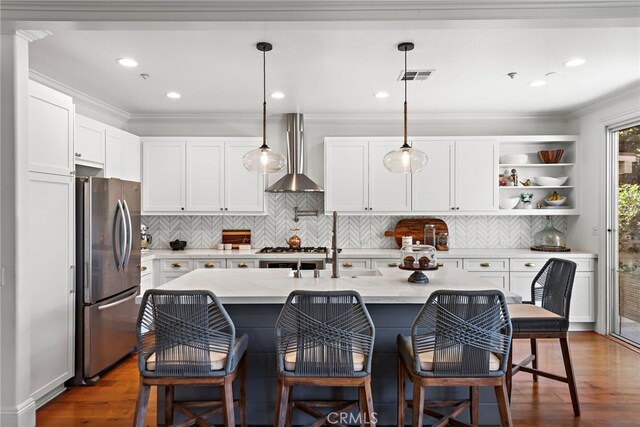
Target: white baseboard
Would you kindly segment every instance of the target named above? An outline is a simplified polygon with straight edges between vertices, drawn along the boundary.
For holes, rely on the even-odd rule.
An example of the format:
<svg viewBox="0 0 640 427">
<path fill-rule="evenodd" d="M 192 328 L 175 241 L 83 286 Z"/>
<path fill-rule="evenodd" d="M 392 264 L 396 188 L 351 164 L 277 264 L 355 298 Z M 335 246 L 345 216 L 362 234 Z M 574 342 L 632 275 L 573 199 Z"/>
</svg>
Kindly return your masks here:
<svg viewBox="0 0 640 427">
<path fill-rule="evenodd" d="M 36 403 L 34 399 L 31 398 L 14 408 L 0 408 L 0 426 L 5 427 L 35 427 L 36 423 Z"/>
</svg>

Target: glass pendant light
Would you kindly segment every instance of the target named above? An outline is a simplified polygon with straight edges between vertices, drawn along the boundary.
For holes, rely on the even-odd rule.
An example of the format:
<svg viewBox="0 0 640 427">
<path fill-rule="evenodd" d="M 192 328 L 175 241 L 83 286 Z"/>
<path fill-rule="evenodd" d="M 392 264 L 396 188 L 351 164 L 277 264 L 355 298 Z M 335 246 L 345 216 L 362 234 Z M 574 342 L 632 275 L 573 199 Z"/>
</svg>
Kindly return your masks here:
<svg viewBox="0 0 640 427">
<path fill-rule="evenodd" d="M 397 173 L 405 173 L 418 172 L 426 166 L 428 159 L 425 153 L 410 146 L 407 142 L 407 80 L 406 76 L 407 72 L 407 51 L 414 49 L 414 43 L 405 42 L 398 45 L 398 50 L 403 51 L 405 55 L 405 63 L 403 79 L 404 81 L 404 135 L 403 144 L 401 147 L 386 154 L 383 160 L 384 165 L 390 172 Z"/>
<path fill-rule="evenodd" d="M 256 46 L 259 51 L 263 52 L 263 115 L 262 119 L 263 125 L 263 144 L 258 148 L 247 152 L 243 157 L 242 161 L 245 168 L 250 171 L 264 174 L 277 172 L 284 168 L 286 164 L 284 155 L 272 151 L 267 144 L 266 139 L 266 52 L 272 50 L 272 44 L 265 42 L 259 42 Z"/>
</svg>

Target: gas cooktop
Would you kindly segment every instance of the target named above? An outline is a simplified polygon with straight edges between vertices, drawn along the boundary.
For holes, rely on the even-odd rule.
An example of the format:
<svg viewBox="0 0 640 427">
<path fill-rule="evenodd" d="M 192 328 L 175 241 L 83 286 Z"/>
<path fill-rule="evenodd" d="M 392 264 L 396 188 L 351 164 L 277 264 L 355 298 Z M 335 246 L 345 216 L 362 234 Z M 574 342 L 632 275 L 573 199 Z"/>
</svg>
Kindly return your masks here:
<svg viewBox="0 0 640 427">
<path fill-rule="evenodd" d="M 320 253 L 324 254 L 329 252 L 329 249 L 326 247 L 302 247 L 298 248 L 284 247 L 265 247 L 260 250 L 259 253 Z"/>
</svg>

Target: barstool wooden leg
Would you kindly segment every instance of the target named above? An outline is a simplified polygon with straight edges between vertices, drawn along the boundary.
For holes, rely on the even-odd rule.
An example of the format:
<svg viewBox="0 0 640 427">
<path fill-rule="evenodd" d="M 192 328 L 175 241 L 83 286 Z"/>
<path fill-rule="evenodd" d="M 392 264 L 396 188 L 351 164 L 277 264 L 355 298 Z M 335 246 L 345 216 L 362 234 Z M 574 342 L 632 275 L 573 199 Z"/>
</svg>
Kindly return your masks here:
<svg viewBox="0 0 640 427">
<path fill-rule="evenodd" d="M 376 427 L 376 418 L 373 405 L 373 401 L 371 383 L 371 378 L 369 375 L 365 380 L 364 388 L 365 392 L 367 409 L 366 416 L 366 421 L 370 427 Z"/>
<path fill-rule="evenodd" d="M 139 384 L 139 388 L 138 397 L 136 403 L 136 408 L 133 423 L 134 427 L 144 427 L 144 421 L 147 409 L 148 402 L 150 391 L 150 385 L 144 384 L 143 377 L 140 377 Z"/>
<path fill-rule="evenodd" d="M 423 421 L 424 403 L 424 389 L 420 383 L 419 377 L 413 380 L 413 396 L 412 419 L 412 426 L 417 427 L 422 426 Z"/>
<path fill-rule="evenodd" d="M 288 395 L 289 395 L 287 407 L 286 420 L 286 427 L 292 427 L 293 409 L 293 386 L 290 386 Z"/>
<path fill-rule="evenodd" d="M 243 355 L 239 368 L 240 369 L 239 376 L 240 383 L 239 386 L 239 411 L 241 427 L 247 427 L 247 407 L 246 390 L 246 386 L 247 368 L 246 355 Z"/>
<path fill-rule="evenodd" d="M 223 408 L 224 423 L 225 427 L 230 427 L 235 426 L 234 401 L 233 396 L 233 391 L 232 382 L 230 378 L 225 378 L 222 392 Z"/>
<path fill-rule="evenodd" d="M 513 425 L 509 403 L 507 395 L 506 385 L 504 380 L 501 385 L 494 387 L 496 398 L 497 403 L 500 415 L 501 423 L 501 427 L 512 427 Z"/>
<path fill-rule="evenodd" d="M 165 403 L 164 409 L 165 425 L 172 425 L 174 417 L 174 386 L 170 385 L 165 385 Z"/>
<path fill-rule="evenodd" d="M 367 420 L 366 418 L 368 413 L 367 409 L 366 392 L 364 386 L 360 386 L 362 387 L 358 387 L 359 403 L 360 427 L 367 427 Z"/>
<path fill-rule="evenodd" d="M 276 399 L 276 408 L 275 421 L 274 426 L 281 427 L 285 427 L 288 409 L 289 395 L 289 386 L 285 384 L 284 380 L 279 379 L 279 390 Z"/>
<path fill-rule="evenodd" d="M 398 356 L 397 361 L 397 424 L 398 427 L 403 427 L 405 424 L 406 396 L 405 395 L 405 376 L 403 363 L 402 359 Z"/>
<path fill-rule="evenodd" d="M 538 368 L 537 344 L 536 338 L 531 338 L 530 340 L 531 354 L 533 357 L 532 364 L 532 368 L 537 370 Z M 533 376 L 533 381 L 536 382 L 538 381 L 538 375 L 534 373 Z"/>
<path fill-rule="evenodd" d="M 575 380 L 574 374 L 571 361 L 568 344 L 568 341 L 566 337 L 559 338 L 561 347 L 567 380 L 570 392 L 573 409 L 575 416 L 580 416 L 580 407 Z"/>
<path fill-rule="evenodd" d="M 479 388 L 471 385 L 470 390 L 470 416 L 471 424 L 478 425 L 479 421 Z"/>
</svg>

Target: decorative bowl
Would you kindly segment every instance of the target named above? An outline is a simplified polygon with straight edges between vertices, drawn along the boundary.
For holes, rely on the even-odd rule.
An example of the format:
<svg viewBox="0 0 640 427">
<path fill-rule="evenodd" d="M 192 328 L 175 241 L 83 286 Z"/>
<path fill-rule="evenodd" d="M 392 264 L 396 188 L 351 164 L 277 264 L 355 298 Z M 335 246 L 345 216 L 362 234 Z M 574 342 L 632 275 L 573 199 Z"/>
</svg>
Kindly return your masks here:
<svg viewBox="0 0 640 427">
<path fill-rule="evenodd" d="M 544 200 L 547 205 L 554 206 L 559 206 L 563 205 L 566 202 L 567 198 L 565 197 L 560 198 L 562 199 L 556 200 L 548 200 L 548 198 L 545 198 Z"/>
<path fill-rule="evenodd" d="M 562 157 L 564 153 L 564 149 L 558 149 L 554 150 L 544 150 L 538 151 L 538 155 L 542 163 L 551 164 L 558 163 Z"/>
<path fill-rule="evenodd" d="M 538 185 L 541 186 L 561 186 L 567 181 L 568 177 L 569 176 L 559 177 L 546 177 L 542 176 L 544 177 L 533 177 L 534 182 Z"/>
<path fill-rule="evenodd" d="M 176 239 L 177 240 L 171 241 L 169 242 L 170 246 L 173 250 L 184 250 L 187 245 L 187 241 L 180 240 Z"/>
<path fill-rule="evenodd" d="M 517 205 L 521 198 L 517 197 L 510 197 L 508 198 L 500 198 L 499 203 L 500 210 L 501 209 L 513 209 Z"/>
<path fill-rule="evenodd" d="M 528 156 L 525 154 L 507 154 L 500 156 L 500 163 L 503 164 L 524 164 L 528 163 Z"/>
</svg>

